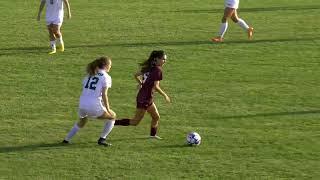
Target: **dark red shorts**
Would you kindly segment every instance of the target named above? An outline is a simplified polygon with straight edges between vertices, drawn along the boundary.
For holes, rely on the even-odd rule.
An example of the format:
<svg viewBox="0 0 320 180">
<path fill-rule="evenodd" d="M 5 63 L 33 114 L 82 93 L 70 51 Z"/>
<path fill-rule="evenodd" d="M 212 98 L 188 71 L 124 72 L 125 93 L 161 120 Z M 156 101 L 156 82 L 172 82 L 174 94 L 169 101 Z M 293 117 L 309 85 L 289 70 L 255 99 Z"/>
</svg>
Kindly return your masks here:
<svg viewBox="0 0 320 180">
<path fill-rule="evenodd" d="M 146 102 L 140 103 L 142 102 L 137 102 L 137 106 L 136 107 L 140 109 L 144 109 L 147 110 L 149 106 L 150 107 L 153 103 L 154 102 L 149 103 L 151 102 Z"/>
</svg>

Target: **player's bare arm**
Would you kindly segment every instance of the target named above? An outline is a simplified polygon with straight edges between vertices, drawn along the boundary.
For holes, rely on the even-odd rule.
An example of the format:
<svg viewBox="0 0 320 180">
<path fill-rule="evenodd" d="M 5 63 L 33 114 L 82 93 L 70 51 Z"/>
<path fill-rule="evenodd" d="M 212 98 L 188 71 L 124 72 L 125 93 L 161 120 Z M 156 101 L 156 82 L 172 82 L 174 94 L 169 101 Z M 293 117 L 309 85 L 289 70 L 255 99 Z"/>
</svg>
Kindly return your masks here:
<svg viewBox="0 0 320 180">
<path fill-rule="evenodd" d="M 138 71 L 140 72 L 135 73 L 134 76 L 135 79 L 138 83 L 139 84 L 141 85 L 142 84 L 141 75 L 142 77 L 142 72 Z"/>
<path fill-rule="evenodd" d="M 140 72 L 135 73 L 134 76 L 134 77 L 138 84 L 137 87 L 138 91 L 140 89 L 142 85 L 142 81 L 141 76 L 142 76 L 142 72 L 138 71 Z"/>
<path fill-rule="evenodd" d="M 110 108 L 109 102 L 107 94 L 108 92 L 108 88 L 103 88 L 102 91 L 102 99 L 107 111 L 110 115 L 114 117 L 115 115 L 115 114 Z"/>
<path fill-rule="evenodd" d="M 170 97 L 160 88 L 160 81 L 156 81 L 154 82 L 155 84 L 155 90 L 163 96 L 168 103 L 172 102 L 171 101 Z"/>
<path fill-rule="evenodd" d="M 39 11 L 38 12 L 37 21 L 41 21 L 40 20 L 41 13 L 45 5 L 46 1 L 44 0 L 42 0 L 40 4 Z"/>
<path fill-rule="evenodd" d="M 70 19 L 71 18 L 71 14 L 70 5 L 68 0 L 64 0 L 65 7 L 67 8 L 68 15 L 68 19 Z"/>
</svg>

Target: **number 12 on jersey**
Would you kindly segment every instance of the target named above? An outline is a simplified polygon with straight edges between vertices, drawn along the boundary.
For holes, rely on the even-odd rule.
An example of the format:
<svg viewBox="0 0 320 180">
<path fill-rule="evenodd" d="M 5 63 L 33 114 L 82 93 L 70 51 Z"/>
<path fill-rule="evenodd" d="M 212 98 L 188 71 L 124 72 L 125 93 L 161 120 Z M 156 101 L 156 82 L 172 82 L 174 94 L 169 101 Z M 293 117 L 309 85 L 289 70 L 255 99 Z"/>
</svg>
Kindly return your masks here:
<svg viewBox="0 0 320 180">
<path fill-rule="evenodd" d="M 100 78 L 93 76 L 95 77 L 91 77 L 91 75 L 88 79 L 87 84 L 86 82 L 85 88 L 93 90 L 97 89 L 96 88 L 96 84 L 98 83 L 99 79 Z"/>
</svg>

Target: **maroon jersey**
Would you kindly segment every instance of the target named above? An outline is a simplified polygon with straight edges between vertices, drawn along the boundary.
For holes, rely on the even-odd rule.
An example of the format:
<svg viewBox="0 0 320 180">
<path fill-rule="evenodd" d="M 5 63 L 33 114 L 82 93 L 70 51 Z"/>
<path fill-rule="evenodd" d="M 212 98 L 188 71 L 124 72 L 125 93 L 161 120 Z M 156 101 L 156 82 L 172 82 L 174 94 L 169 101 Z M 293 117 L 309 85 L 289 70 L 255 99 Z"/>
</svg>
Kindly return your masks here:
<svg viewBox="0 0 320 180">
<path fill-rule="evenodd" d="M 153 99 L 154 85 L 155 81 L 159 81 L 162 80 L 162 70 L 160 66 L 154 66 L 156 67 L 152 67 L 150 71 L 143 74 L 142 85 L 142 86 L 138 93 L 137 98 L 137 103 L 142 104 L 146 104 L 151 105 L 153 101 Z"/>
</svg>

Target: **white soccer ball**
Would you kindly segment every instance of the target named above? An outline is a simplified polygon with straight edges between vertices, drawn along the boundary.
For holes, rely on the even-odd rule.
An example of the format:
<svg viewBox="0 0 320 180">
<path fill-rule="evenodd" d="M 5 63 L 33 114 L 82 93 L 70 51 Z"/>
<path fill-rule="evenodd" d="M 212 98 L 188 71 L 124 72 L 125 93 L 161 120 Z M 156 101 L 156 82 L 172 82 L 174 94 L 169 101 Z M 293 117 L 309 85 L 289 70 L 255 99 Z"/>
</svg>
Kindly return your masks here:
<svg viewBox="0 0 320 180">
<path fill-rule="evenodd" d="M 194 132 L 192 132 L 188 134 L 186 140 L 187 138 L 187 143 L 190 145 L 200 145 L 201 141 L 201 137 L 198 133 Z"/>
</svg>

